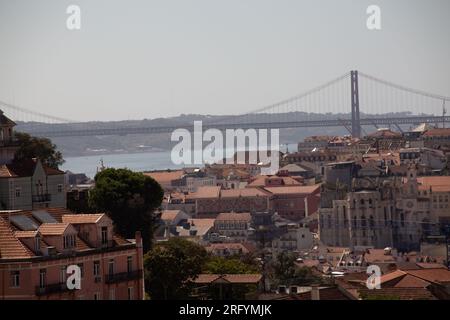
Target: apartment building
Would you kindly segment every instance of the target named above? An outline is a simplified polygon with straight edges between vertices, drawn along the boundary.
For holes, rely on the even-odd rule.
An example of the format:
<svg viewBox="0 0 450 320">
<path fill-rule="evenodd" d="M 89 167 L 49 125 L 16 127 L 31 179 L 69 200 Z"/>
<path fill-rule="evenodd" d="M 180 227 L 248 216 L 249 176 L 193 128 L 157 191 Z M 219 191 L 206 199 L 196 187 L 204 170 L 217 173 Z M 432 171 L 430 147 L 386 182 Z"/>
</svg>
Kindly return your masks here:
<svg viewBox="0 0 450 320">
<path fill-rule="evenodd" d="M 220 213 L 215 220 L 214 225 L 215 231 L 221 235 L 228 237 L 232 239 L 237 242 L 243 242 L 247 240 L 251 219 L 251 213 Z"/>
<path fill-rule="evenodd" d="M 136 233 L 136 239 L 126 240 L 113 233 L 112 220 L 104 214 L 75 214 L 63 208 L 48 208 L 32 211 L 0 211 L 0 299 L 26 300 L 100 300 L 104 299 L 115 300 L 140 300 L 144 298 L 143 263 L 142 240 L 140 234 Z M 66 282 L 70 274 L 67 267 L 77 265 L 81 272 L 81 288 L 70 290 Z"/>
<path fill-rule="evenodd" d="M 450 221 L 450 176 L 428 176 L 426 177 L 418 177 L 417 179 L 419 183 L 419 193 L 421 197 L 430 199 L 431 209 L 433 220 L 444 221 Z"/>
<path fill-rule="evenodd" d="M 270 206 L 270 193 L 259 188 L 231 189 L 225 190 L 218 186 L 216 187 L 202 187 L 198 188 L 197 192 L 186 195 L 185 202 L 188 206 L 191 202 L 195 204 L 195 215 L 198 217 L 217 217 L 218 214 L 224 212 L 249 212 L 268 211 Z"/>
<path fill-rule="evenodd" d="M 272 248 L 273 252 L 278 253 L 285 251 L 296 252 L 303 250 L 312 248 L 314 239 L 312 234 L 309 229 L 295 223 L 286 223 L 282 225 L 277 225 L 278 229 L 279 237 L 274 238 L 272 241 Z"/>
<path fill-rule="evenodd" d="M 15 154 L 18 148 L 18 144 L 14 137 L 14 129 L 15 123 L 4 115 L 0 109 L 0 210 L 32 210 L 40 208 L 53 207 L 66 207 L 65 179 L 64 172 L 57 169 L 46 166 L 37 159 L 28 159 L 20 161 L 14 161 Z"/>
<path fill-rule="evenodd" d="M 46 166 L 38 159 L 34 158 L 8 164 L 0 165 L 0 206 L 2 210 L 32 210 L 41 208 L 56 207 L 66 207 L 66 201 L 65 178 L 63 171 Z"/>
</svg>

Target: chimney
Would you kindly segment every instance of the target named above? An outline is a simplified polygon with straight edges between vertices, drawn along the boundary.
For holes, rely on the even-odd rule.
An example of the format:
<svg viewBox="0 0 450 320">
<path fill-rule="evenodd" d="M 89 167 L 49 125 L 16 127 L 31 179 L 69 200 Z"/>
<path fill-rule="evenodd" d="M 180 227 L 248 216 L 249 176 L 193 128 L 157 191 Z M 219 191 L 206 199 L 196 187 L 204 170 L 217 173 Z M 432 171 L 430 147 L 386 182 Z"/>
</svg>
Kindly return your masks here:
<svg viewBox="0 0 450 320">
<path fill-rule="evenodd" d="M 142 248 L 143 243 L 142 240 L 141 233 L 140 231 L 136 231 L 135 234 L 136 247 L 141 248 Z"/>
<path fill-rule="evenodd" d="M 311 285 L 311 300 L 320 300 L 320 298 L 319 285 Z"/>
</svg>

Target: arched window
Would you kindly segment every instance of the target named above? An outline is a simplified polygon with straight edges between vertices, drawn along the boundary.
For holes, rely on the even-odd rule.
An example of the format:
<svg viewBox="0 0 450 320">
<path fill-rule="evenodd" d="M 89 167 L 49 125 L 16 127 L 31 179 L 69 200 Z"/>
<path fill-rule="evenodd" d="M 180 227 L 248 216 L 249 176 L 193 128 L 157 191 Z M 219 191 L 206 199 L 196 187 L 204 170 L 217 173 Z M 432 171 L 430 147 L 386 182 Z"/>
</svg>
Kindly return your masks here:
<svg viewBox="0 0 450 320">
<path fill-rule="evenodd" d="M 384 207 L 384 223 L 386 227 L 388 224 L 388 220 L 387 207 Z"/>
<path fill-rule="evenodd" d="M 369 224 L 370 228 L 374 228 L 375 226 L 375 221 L 373 216 L 371 215 L 369 219 Z"/>
<path fill-rule="evenodd" d="M 347 227 L 348 224 L 346 212 L 346 206 L 343 206 L 342 211 L 342 215 L 345 228 L 346 227 Z"/>
<path fill-rule="evenodd" d="M 361 217 L 361 225 L 362 227 L 366 227 L 367 225 L 366 217 L 364 215 L 362 216 Z"/>
</svg>

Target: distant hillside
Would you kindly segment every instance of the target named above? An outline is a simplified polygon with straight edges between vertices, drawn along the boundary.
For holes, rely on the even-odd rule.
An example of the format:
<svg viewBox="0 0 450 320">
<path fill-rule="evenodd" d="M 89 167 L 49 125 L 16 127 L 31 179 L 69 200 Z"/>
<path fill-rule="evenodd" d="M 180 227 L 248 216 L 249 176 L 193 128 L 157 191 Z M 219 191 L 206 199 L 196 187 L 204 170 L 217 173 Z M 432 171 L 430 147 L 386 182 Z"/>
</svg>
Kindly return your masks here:
<svg viewBox="0 0 450 320">
<path fill-rule="evenodd" d="M 96 154 L 127 153 L 145 152 L 161 150 L 170 150 L 175 143 L 170 142 L 170 134 L 161 134 L 145 135 L 104 136 L 90 137 L 73 137 L 53 138 L 52 140 L 58 147 L 65 157 Z M 67 129 L 72 128 L 83 128 L 87 126 L 94 126 L 97 128 L 106 128 L 114 126 L 128 127 L 149 126 L 175 126 L 193 122 L 195 120 L 201 120 L 205 123 L 219 123 L 223 121 L 232 119 L 233 122 L 238 123 L 246 120 L 241 117 L 231 116 L 189 115 L 181 115 L 177 117 L 152 119 L 105 122 L 100 121 L 74 124 L 52 124 L 23 122 L 19 122 L 16 131 L 23 131 L 36 130 L 42 127 L 51 128 Z M 294 144 L 304 139 L 305 137 L 315 135 L 345 135 L 349 133 L 344 127 L 334 128 L 304 128 L 280 129 L 280 144 Z M 341 114 L 329 114 L 325 115 L 317 114 L 300 114 L 296 113 L 295 115 L 283 114 L 277 116 L 264 114 L 258 116 L 258 121 L 270 121 L 284 120 L 288 117 L 293 119 L 305 117 L 312 120 L 322 118 L 331 119 L 335 119 L 339 118 L 344 119 L 349 117 L 349 115 Z M 401 113 L 385 115 L 364 115 L 364 117 L 405 117 L 410 114 L 409 113 Z M 370 132 L 376 130 L 374 127 L 365 129 Z"/>
</svg>

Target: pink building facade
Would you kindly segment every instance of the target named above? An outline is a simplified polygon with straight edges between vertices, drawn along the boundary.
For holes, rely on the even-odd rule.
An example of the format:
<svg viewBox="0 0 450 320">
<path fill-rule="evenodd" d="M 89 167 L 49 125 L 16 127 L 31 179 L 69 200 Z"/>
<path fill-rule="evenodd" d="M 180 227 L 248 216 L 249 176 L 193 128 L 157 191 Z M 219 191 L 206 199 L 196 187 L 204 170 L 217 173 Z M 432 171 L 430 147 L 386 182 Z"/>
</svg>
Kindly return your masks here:
<svg viewBox="0 0 450 320">
<path fill-rule="evenodd" d="M 73 214 L 65 209 L 48 208 L 40 211 L 28 211 L 0 212 L 0 299 L 17 300 L 25 299 L 30 300 L 144 300 L 143 257 L 141 236 L 137 232 L 136 239 L 126 240 L 114 234 L 111 219 L 104 214 Z M 70 289 L 66 283 L 71 274 L 67 272 L 67 267 L 77 265 L 81 273 L 81 289 Z"/>
</svg>

